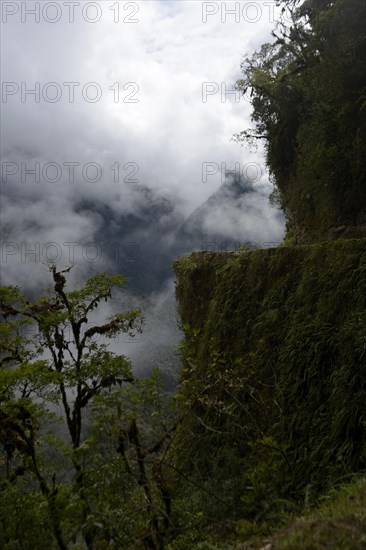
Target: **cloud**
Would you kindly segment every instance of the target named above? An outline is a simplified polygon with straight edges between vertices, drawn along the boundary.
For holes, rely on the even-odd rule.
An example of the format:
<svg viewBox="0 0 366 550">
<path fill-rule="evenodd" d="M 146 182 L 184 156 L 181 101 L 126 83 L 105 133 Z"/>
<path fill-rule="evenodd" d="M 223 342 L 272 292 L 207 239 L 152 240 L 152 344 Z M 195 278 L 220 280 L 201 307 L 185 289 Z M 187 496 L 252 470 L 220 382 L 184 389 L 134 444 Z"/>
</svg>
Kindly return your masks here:
<svg viewBox="0 0 366 550">
<path fill-rule="evenodd" d="M 141 211 L 145 195 L 139 189 L 147 187 L 159 196 L 168 196 L 180 216 L 187 216 L 221 186 L 220 172 L 205 180 L 202 176 L 202 164 L 209 162 L 229 166 L 254 161 L 263 166 L 263 151 L 254 156 L 229 140 L 233 134 L 250 125 L 250 106 L 246 101 L 226 93 L 240 75 L 240 63 L 243 53 L 249 53 L 269 38 L 273 15 L 269 3 L 241 2 L 186 2 L 182 1 L 116 2 L 75 2 L 73 8 L 65 2 L 43 4 L 4 2 L 7 22 L 3 24 L 2 77 L 10 93 L 14 82 L 19 91 L 2 99 L 2 195 L 2 214 L 5 240 L 21 247 L 23 242 L 43 246 L 48 243 L 92 242 L 105 223 L 100 217 L 100 206 L 105 205 L 121 217 Z M 236 212 L 216 212 L 207 222 L 210 226 L 219 223 L 228 236 L 237 224 L 254 236 L 258 226 L 255 209 L 247 216 L 249 205 L 242 202 Z M 20 254 L 7 252 L 3 266 L 4 278 L 22 282 L 29 279 L 29 270 L 37 264 L 28 254 L 24 263 Z M 268 216 L 268 227 L 273 223 L 273 216 L 267 204 L 267 195 L 260 190 L 256 198 L 261 215 Z M 215 83 L 206 99 L 201 98 L 203 83 Z M 21 13 L 24 5 L 27 10 L 35 9 L 40 4 L 39 24 L 31 13 Z M 229 12 L 240 3 L 239 16 Z M 29 91 L 33 89 L 39 94 L 39 103 Z M 87 201 L 92 206 L 87 210 L 79 207 Z M 12 6 L 18 6 L 19 12 L 11 14 Z M 93 102 L 94 95 L 100 93 L 100 101 Z M 59 92 L 59 101 L 52 102 Z M 74 21 L 70 22 L 72 8 Z"/>
<path fill-rule="evenodd" d="M 243 54 L 249 54 L 270 38 L 275 2 L 213 2 L 179 1 L 119 2 L 103 0 L 99 2 L 2 2 L 2 77 L 6 87 L 2 89 L 2 197 L 1 208 L 3 236 L 1 263 L 2 279 L 5 284 L 18 284 L 31 292 L 50 285 L 49 262 L 53 257 L 61 269 L 75 263 L 67 286 L 79 285 L 87 275 L 107 269 L 112 272 L 123 270 L 134 279 L 117 297 L 116 306 L 122 301 L 125 307 L 142 307 L 146 318 L 145 332 L 136 342 L 112 341 L 112 350 L 132 356 L 136 370 L 142 372 L 156 365 L 175 370 L 177 358 L 170 350 L 179 343 L 172 276 L 169 266 L 177 232 L 185 219 L 222 186 L 222 174 L 236 166 L 264 165 L 262 148 L 256 155 L 229 140 L 232 135 L 251 125 L 249 102 L 230 93 L 239 74 Z M 283 231 L 283 221 L 268 204 L 269 182 L 264 170 L 249 192 L 229 202 L 211 205 L 202 218 L 200 230 L 226 238 L 258 242 L 279 240 Z M 204 177 L 203 163 L 217 166 L 214 174 Z M 41 9 L 37 23 L 34 15 L 21 11 L 36 9 Z M 228 13 L 239 5 L 239 15 Z"/>
</svg>

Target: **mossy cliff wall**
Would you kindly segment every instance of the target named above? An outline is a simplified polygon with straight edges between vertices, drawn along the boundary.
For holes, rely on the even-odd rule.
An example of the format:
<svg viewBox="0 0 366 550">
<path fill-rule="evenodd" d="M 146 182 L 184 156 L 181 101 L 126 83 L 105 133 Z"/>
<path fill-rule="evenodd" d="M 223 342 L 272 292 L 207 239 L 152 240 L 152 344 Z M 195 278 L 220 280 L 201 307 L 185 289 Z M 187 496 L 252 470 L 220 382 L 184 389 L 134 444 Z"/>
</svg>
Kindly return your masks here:
<svg viewBox="0 0 366 550">
<path fill-rule="evenodd" d="M 349 473 L 366 467 L 366 239 L 337 241 L 320 244 L 235 253 L 194 253 L 175 262 L 176 292 L 185 338 L 182 348 L 183 365 L 180 395 L 183 400 L 191 400 L 192 410 L 182 431 L 182 463 L 205 476 L 209 470 L 224 478 L 236 477 L 234 491 L 254 514 L 263 513 L 263 492 L 272 501 L 291 496 L 296 502 L 311 498 Z M 220 462 L 230 447 L 230 458 Z M 221 473 L 230 468 L 232 473 Z"/>
</svg>

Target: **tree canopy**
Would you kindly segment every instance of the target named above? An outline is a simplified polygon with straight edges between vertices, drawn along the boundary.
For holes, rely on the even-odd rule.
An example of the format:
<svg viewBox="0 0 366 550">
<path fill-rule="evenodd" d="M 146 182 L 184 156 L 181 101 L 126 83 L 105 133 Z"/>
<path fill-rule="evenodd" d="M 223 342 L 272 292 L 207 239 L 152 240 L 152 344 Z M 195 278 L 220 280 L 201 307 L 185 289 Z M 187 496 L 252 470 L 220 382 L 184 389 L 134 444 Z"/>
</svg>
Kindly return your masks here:
<svg viewBox="0 0 366 550">
<path fill-rule="evenodd" d="M 161 461 L 161 453 L 176 426 L 169 415 L 161 416 L 164 405 L 159 375 L 156 371 L 149 377 L 135 379 L 128 357 L 110 352 L 105 341 L 124 333 L 132 337 L 142 331 L 142 313 L 136 309 L 114 314 L 101 323 L 95 314 L 102 304 L 112 299 L 112 291 L 127 280 L 122 276 L 103 273 L 90 277 L 81 289 L 67 290 L 67 275 L 71 268 L 60 271 L 51 265 L 53 287 L 36 300 L 29 300 L 18 287 L 10 286 L 0 288 L 0 314 L 2 318 L 0 342 L 0 465 L 2 476 L 0 483 L 0 546 L 7 549 L 22 548 L 42 549 L 47 548 L 122 548 L 133 547 L 160 548 L 163 534 L 170 526 L 171 505 Z"/>
</svg>

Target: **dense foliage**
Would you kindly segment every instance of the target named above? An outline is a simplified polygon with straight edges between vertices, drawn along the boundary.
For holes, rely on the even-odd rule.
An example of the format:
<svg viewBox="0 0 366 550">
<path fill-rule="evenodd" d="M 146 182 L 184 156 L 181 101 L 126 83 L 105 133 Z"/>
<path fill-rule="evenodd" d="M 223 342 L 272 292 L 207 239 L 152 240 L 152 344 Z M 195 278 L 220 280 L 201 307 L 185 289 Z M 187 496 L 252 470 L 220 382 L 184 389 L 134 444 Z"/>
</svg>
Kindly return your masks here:
<svg viewBox="0 0 366 550">
<path fill-rule="evenodd" d="M 235 548 L 236 542 L 249 536 L 266 534 L 305 507 L 316 503 L 320 495 L 366 466 L 365 404 L 365 308 L 366 266 L 365 241 L 339 240 L 331 244 L 240 252 L 235 254 L 195 254 L 176 263 L 177 291 L 185 338 L 182 348 L 182 376 L 174 408 L 162 389 L 158 372 L 145 379 L 134 378 L 128 358 L 113 354 L 101 338 L 140 330 L 141 312 L 114 313 L 102 324 L 97 310 L 112 297 L 112 288 L 124 282 L 122 277 L 103 274 L 91 277 L 81 289 L 67 291 L 65 276 L 52 267 L 54 287 L 37 300 L 29 301 L 16 286 L 1 288 L 0 451 L 0 546 L 6 550 L 55 548 L 64 549 L 141 548 L 173 550 Z M 352 522 L 359 537 L 359 519 Z"/>
<path fill-rule="evenodd" d="M 125 332 L 131 337 L 141 331 L 142 314 L 138 311 L 114 313 L 103 323 L 98 322 L 97 310 L 112 297 L 112 290 L 126 281 L 122 276 L 93 275 L 80 290 L 66 290 L 66 271 L 60 272 L 52 265 L 53 287 L 36 301 L 29 301 L 17 287 L 2 287 L 0 291 L 0 311 L 2 318 L 0 338 L 0 547 L 9 550 L 25 548 L 33 550 L 79 548 L 161 548 L 163 535 L 171 528 L 171 499 L 162 459 L 176 426 L 170 413 L 165 411 L 166 404 L 158 373 L 143 379 L 135 379 L 129 360 L 108 350 L 105 338 L 114 339 Z"/>
<path fill-rule="evenodd" d="M 13 285 L 0 290 L 0 547 L 6 550 L 93 549 L 209 550 L 235 548 L 238 541 L 260 536 L 245 548 L 263 547 L 261 536 L 312 506 L 348 478 L 366 469 L 366 239 L 357 239 L 227 254 L 197 253 L 176 262 L 177 295 L 184 334 L 181 380 L 174 400 L 164 392 L 158 371 L 143 379 L 135 378 L 128 358 L 111 352 L 106 342 L 124 333 L 134 338 L 142 329 L 141 311 L 114 313 L 104 320 L 104 302 L 109 309 L 113 291 L 126 280 L 121 276 L 93 275 L 80 289 L 67 290 L 68 271 L 50 267 L 53 284 L 46 294 L 32 301 Z M 275 40 L 244 61 L 239 90 L 251 92 L 255 128 L 239 134 L 239 141 L 265 140 L 268 166 L 277 188 L 277 197 L 288 217 L 288 236 L 296 242 L 322 241 L 339 236 L 363 236 L 366 224 L 366 3 L 362 0 L 282 0 L 283 18 L 273 35 Z M 281 549 L 337 547 L 339 536 L 345 549 L 364 548 L 365 479 L 361 479 L 342 492 L 333 507 L 320 508 L 318 517 L 274 536 L 268 547 Z"/>
<path fill-rule="evenodd" d="M 366 3 L 362 0 L 282 0 L 283 17 L 273 34 L 275 41 L 262 46 L 260 50 L 242 63 L 243 78 L 237 82 L 238 89 L 251 95 L 255 128 L 241 133 L 236 138 L 245 142 L 262 138 L 265 142 L 267 163 L 277 190 L 277 196 L 288 217 L 288 229 L 295 242 L 310 242 L 349 234 L 355 237 L 365 235 L 366 210 Z"/>
<path fill-rule="evenodd" d="M 350 474 L 366 468 L 366 369 L 365 357 L 366 265 L 365 240 L 337 240 L 332 243 L 228 254 L 194 254 L 176 263 L 178 297 L 185 336 L 183 351 L 184 367 L 180 391 L 182 399 L 189 400 L 195 395 L 196 403 L 182 426 L 180 459 L 198 484 L 207 483 L 225 503 L 213 501 L 205 505 L 206 514 L 220 519 L 231 518 L 253 530 L 253 521 L 263 527 L 281 519 L 284 514 L 314 503 L 319 496 Z M 197 506 L 203 506 L 204 495 L 197 490 Z"/>
</svg>

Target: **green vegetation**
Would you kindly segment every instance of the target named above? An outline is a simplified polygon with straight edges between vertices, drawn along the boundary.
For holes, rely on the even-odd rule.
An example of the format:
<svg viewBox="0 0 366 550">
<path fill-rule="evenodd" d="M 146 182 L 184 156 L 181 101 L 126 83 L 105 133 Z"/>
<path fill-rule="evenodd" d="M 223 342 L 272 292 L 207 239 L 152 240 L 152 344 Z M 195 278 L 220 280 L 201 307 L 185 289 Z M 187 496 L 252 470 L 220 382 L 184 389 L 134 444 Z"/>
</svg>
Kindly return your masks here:
<svg viewBox="0 0 366 550">
<path fill-rule="evenodd" d="M 2 287 L 0 295 L 1 328 L 0 391 L 0 462 L 2 477 L 0 488 L 0 547 L 9 550 L 26 548 L 34 550 L 80 548 L 161 548 L 163 534 L 170 529 L 171 504 L 167 478 L 163 470 L 162 457 L 175 426 L 172 414 L 165 412 L 166 405 L 158 373 L 154 372 L 151 377 L 139 380 L 134 378 L 129 360 L 110 352 L 101 337 L 112 339 L 124 332 L 132 337 L 141 330 L 142 317 L 139 311 L 116 312 L 103 323 L 98 322 L 94 312 L 110 299 L 114 288 L 124 283 L 124 277 L 101 274 L 91 277 L 81 289 L 66 291 L 66 276 L 51 265 L 54 287 L 36 301 L 29 301 L 17 287 Z"/>
<path fill-rule="evenodd" d="M 195 253 L 175 262 L 177 296 L 183 331 L 181 380 L 175 398 L 165 394 L 158 371 L 143 379 L 134 378 L 129 358 L 111 353 L 106 340 L 125 333 L 132 337 L 142 331 L 141 311 L 114 313 L 102 323 L 104 302 L 109 302 L 116 287 L 124 284 L 124 277 L 101 274 L 91 277 L 80 290 L 67 290 L 66 272 L 50 266 L 54 286 L 37 300 L 28 300 L 17 286 L 0 288 L 0 474 L 0 548 L 7 550 L 81 549 L 224 550 L 319 550 L 327 548 L 350 550 L 366 548 L 366 408 L 366 223 L 366 3 L 358 0 L 285 0 L 280 2 L 292 22 L 281 21 L 273 34 L 276 40 L 243 62 L 243 78 L 237 88 L 252 93 L 254 129 L 240 133 L 238 140 L 265 139 L 267 162 L 276 187 L 272 198 L 280 203 L 289 219 L 286 242 L 276 249 L 251 251 L 244 247 L 236 253 Z"/>
<path fill-rule="evenodd" d="M 67 291 L 66 276 L 52 267 L 53 287 L 36 301 L 28 300 L 17 287 L 1 289 L 0 441 L 1 447 L 0 544 L 3 549 L 42 548 L 146 548 L 171 550 L 240 548 L 245 540 L 248 548 L 262 548 L 263 541 L 270 540 L 274 548 L 355 548 L 363 546 L 364 480 L 350 486 L 351 498 L 341 488 L 339 502 L 323 495 L 334 494 L 354 472 L 365 470 L 365 327 L 366 240 L 339 240 L 332 243 L 225 254 L 197 253 L 176 262 L 177 292 L 185 337 L 181 350 L 183 362 L 181 382 L 175 400 L 164 394 L 158 373 L 140 380 L 133 377 L 129 361 L 110 352 L 103 338 L 141 330 L 141 312 L 116 313 L 101 323 L 94 315 L 112 296 L 113 288 L 125 282 L 122 276 L 93 275 L 81 289 Z M 313 516 L 311 510 L 323 500 L 325 504 Z"/>
<path fill-rule="evenodd" d="M 366 517 L 366 478 L 357 479 L 324 496 L 323 501 L 316 510 L 298 518 L 293 518 L 289 526 L 280 530 L 269 538 L 252 538 L 247 545 L 247 550 L 253 550 L 265 547 L 275 550 L 320 550 L 328 549 L 349 550 L 364 550 L 366 543 L 365 521 Z"/>
<path fill-rule="evenodd" d="M 194 502 L 199 510 L 219 522 L 235 521 L 238 532 L 244 537 L 255 532 L 266 533 L 306 507 L 316 505 L 320 496 L 344 481 L 349 474 L 366 469 L 366 424 L 365 407 L 366 391 L 365 352 L 366 240 L 336 240 L 330 243 L 228 254 L 197 253 L 176 262 L 177 294 L 185 337 L 182 350 L 183 366 L 180 400 L 191 403 L 191 412 L 182 424 L 180 434 L 179 460 L 199 487 L 206 484 L 223 502 L 208 500 L 201 490 L 197 489 Z M 208 520 L 207 530 L 213 529 Z"/>
<path fill-rule="evenodd" d="M 255 124 L 254 130 L 245 130 L 237 136 L 237 140 L 251 143 L 257 139 L 265 139 L 267 164 L 277 189 L 275 195 L 288 217 L 288 231 L 296 242 L 311 242 L 344 236 L 357 237 L 366 235 L 366 18 L 366 3 L 359 0 L 282 0 L 283 17 L 273 34 L 275 42 L 262 45 L 260 50 L 242 63 L 243 78 L 237 82 L 238 89 L 244 92 L 250 90 L 253 109 L 252 119 Z"/>
</svg>

